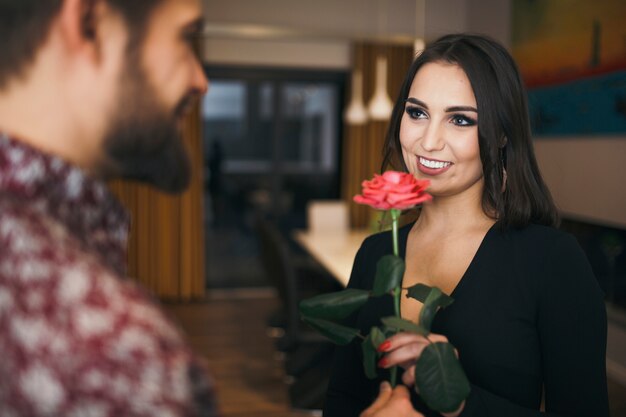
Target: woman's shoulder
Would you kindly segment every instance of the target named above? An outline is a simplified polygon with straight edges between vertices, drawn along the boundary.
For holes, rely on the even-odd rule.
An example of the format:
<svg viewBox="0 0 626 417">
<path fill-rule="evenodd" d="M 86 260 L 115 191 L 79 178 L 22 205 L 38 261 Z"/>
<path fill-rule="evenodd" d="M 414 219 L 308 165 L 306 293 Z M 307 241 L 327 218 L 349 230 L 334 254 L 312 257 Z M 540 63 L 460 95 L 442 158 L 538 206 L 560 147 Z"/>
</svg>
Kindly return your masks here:
<svg viewBox="0 0 626 417">
<path fill-rule="evenodd" d="M 500 251 L 508 251 L 517 254 L 512 255 L 530 265 L 547 265 L 556 266 L 566 264 L 576 264 L 587 269 L 588 262 L 585 254 L 575 237 L 569 233 L 550 226 L 535 224 L 531 224 L 522 228 L 512 228 L 504 230 L 499 230 L 496 245 L 500 246 Z"/>
<path fill-rule="evenodd" d="M 538 250 L 543 250 L 552 247 L 559 242 L 575 242 L 574 237 L 570 234 L 551 226 L 536 224 L 532 223 L 522 228 L 512 228 L 503 229 L 496 226 L 496 230 L 500 238 L 518 243 L 518 244 L 527 245 Z"/>
<path fill-rule="evenodd" d="M 377 253 L 379 252 L 383 254 L 388 253 L 392 247 L 392 234 L 391 230 L 385 230 L 383 231 L 375 232 L 367 237 L 363 242 L 361 248 L 363 250 L 367 250 L 368 252 Z M 401 246 L 405 244 L 410 230 L 414 223 L 414 222 L 405 225 L 399 228 L 398 231 L 399 242 Z"/>
</svg>

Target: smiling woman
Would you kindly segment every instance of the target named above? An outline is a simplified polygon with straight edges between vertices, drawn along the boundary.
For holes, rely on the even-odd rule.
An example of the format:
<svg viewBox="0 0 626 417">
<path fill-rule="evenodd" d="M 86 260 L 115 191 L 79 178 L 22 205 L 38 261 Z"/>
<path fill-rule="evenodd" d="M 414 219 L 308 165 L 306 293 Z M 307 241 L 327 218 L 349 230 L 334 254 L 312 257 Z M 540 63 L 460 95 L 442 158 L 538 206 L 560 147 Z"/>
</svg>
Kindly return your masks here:
<svg viewBox="0 0 626 417">
<path fill-rule="evenodd" d="M 531 141 L 525 91 L 515 64 L 505 48 L 487 37 L 462 34 L 444 36 L 427 47 L 412 63 L 396 102 L 384 148 L 385 163 L 423 180 L 429 180 L 432 200 L 423 204 L 417 221 L 399 229 L 399 256 L 405 259 L 406 268 L 402 280 L 403 292 L 419 283 L 438 288 L 454 299 L 454 303 L 438 313 L 432 323 L 431 341 L 449 340 L 458 351 L 459 359 L 471 385 L 471 393 L 455 412 L 443 414 L 448 417 L 528 417 L 541 415 L 542 391 L 545 395 L 545 411 L 556 416 L 609 416 L 605 373 L 606 317 L 602 294 L 582 250 L 572 237 L 556 229 L 559 216 L 538 170 Z M 398 365 L 405 369 L 402 381 L 411 386 L 416 379 L 416 363 L 428 341 L 420 334 L 402 333 L 389 338 L 377 348 L 386 355 L 379 362 L 378 380 L 367 380 L 361 364 L 359 342 L 338 348 L 324 413 L 325 417 L 357 416 L 375 396 L 380 380 L 389 378 L 385 371 Z M 356 255 L 348 289 L 370 289 L 374 284 L 377 259 L 392 251 L 389 231 L 366 238 Z M 395 313 L 392 298 L 370 300 L 344 324 L 367 334 L 372 327 L 380 324 L 379 319 Z M 400 308 L 401 317 L 417 323 L 423 304 L 414 299 L 402 296 Z M 440 415 L 429 410 L 415 391 L 412 398 L 414 406 L 426 416 Z"/>
</svg>

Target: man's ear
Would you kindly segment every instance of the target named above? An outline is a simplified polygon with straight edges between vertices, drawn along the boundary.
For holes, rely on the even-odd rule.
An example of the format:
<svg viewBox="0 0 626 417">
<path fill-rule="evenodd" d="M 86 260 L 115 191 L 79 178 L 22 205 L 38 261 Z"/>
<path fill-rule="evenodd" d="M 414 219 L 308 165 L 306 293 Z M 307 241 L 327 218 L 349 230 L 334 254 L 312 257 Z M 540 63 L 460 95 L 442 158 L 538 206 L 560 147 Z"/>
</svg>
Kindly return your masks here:
<svg viewBox="0 0 626 417">
<path fill-rule="evenodd" d="M 63 0 L 63 6 L 61 10 L 60 19 L 59 23 L 62 37 L 69 50 L 76 51 L 90 49 L 96 56 L 98 49 L 98 23 L 101 16 L 103 4 L 101 0 Z"/>
</svg>

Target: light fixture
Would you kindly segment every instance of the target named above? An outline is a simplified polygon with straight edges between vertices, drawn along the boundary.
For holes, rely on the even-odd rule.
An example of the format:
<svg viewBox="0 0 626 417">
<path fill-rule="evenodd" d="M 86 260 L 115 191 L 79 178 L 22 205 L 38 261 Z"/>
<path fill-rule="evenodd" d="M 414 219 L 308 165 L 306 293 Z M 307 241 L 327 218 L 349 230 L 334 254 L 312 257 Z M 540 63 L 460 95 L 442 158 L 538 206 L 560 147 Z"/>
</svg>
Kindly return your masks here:
<svg viewBox="0 0 626 417">
<path fill-rule="evenodd" d="M 416 38 L 414 41 L 414 56 L 416 57 L 420 55 L 423 51 L 425 48 L 425 43 L 423 38 Z"/>
<path fill-rule="evenodd" d="M 384 55 L 377 56 L 376 67 L 376 83 L 374 95 L 368 105 L 369 116 L 374 120 L 389 120 L 393 108 L 393 104 L 387 92 L 387 59 Z"/>
<path fill-rule="evenodd" d="M 344 114 L 344 118 L 347 123 L 353 125 L 361 125 L 367 122 L 368 116 L 363 100 L 363 88 L 362 73 L 360 69 L 354 69 L 352 76 L 352 96 L 349 105 Z"/>
</svg>

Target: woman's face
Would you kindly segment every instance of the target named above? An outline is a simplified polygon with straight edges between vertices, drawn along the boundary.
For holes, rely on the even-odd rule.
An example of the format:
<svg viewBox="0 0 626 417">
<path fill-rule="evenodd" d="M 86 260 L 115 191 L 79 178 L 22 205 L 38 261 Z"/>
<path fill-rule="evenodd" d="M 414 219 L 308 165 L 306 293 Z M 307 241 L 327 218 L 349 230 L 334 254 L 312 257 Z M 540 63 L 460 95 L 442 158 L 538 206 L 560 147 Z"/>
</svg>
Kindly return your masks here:
<svg viewBox="0 0 626 417">
<path fill-rule="evenodd" d="M 431 180 L 431 186 L 427 191 L 436 197 L 456 195 L 471 190 L 482 192 L 483 182 L 482 164 L 480 159 L 478 137 L 478 116 L 476 100 L 469 80 L 463 70 L 457 65 L 439 62 L 424 64 L 417 73 L 412 83 L 406 102 L 400 128 L 400 141 L 404 160 L 410 172 L 418 178 Z"/>
</svg>

